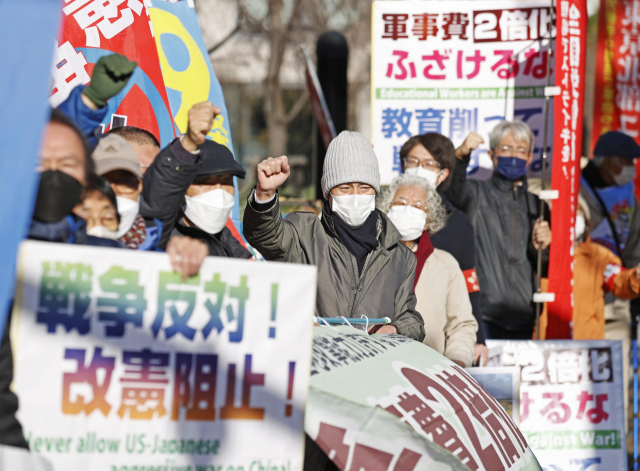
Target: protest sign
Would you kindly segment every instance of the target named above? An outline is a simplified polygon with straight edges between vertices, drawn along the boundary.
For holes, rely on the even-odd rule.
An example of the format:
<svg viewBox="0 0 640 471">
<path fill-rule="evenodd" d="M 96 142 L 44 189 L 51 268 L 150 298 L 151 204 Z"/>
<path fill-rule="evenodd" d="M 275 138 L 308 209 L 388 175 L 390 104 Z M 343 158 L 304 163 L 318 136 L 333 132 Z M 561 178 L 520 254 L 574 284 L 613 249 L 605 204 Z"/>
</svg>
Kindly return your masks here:
<svg viewBox="0 0 640 471">
<path fill-rule="evenodd" d="M 103 56 L 117 52 L 138 63 L 138 67 L 123 90 L 108 101 L 108 111 L 102 124 L 105 132 L 114 127 L 126 125 L 140 127 L 154 134 L 164 148 L 176 135 L 172 117 L 147 10 L 142 0 L 112 1 L 106 6 L 101 1 L 75 0 L 64 0 L 62 28 L 54 52 L 55 57 L 52 69 L 53 86 L 50 104 L 55 107 L 64 101 L 75 86 L 89 84 L 95 63 Z"/>
<path fill-rule="evenodd" d="M 188 126 L 188 111 L 194 104 L 209 101 L 221 109 L 207 138 L 226 146 L 233 152 L 233 148 L 228 114 L 222 89 L 214 71 L 204 42 L 193 3 L 184 1 L 173 3 L 162 0 L 148 0 L 149 12 L 163 76 L 173 117 L 180 132 L 186 133 Z M 240 227 L 240 220 L 237 179 L 233 179 L 236 188 L 235 203 L 231 216 L 236 226 L 227 224 L 238 240 L 243 241 L 235 227 Z"/>
<path fill-rule="evenodd" d="M 520 429 L 543 468 L 567 471 L 582 471 L 596 464 L 596 469 L 627 470 L 627 462 L 623 394 L 622 355 L 621 341 L 488 341 L 488 346 L 501 345 L 503 349 L 503 366 L 517 366 L 520 370 Z"/>
<path fill-rule="evenodd" d="M 514 422 L 496 400 L 492 397 L 463 369 L 423 344 L 398 335 L 372 335 L 347 327 L 315 327 L 314 332 L 310 388 L 305 418 L 305 431 L 316 442 L 341 470 L 375 469 L 381 471 L 442 470 L 537 470 L 541 469 Z"/>
<path fill-rule="evenodd" d="M 20 400 L 19 418 L 32 451 L 49 459 L 58 471 L 119 471 L 173 469 L 185 471 L 258 471 L 266 468 L 287 471 L 301 471 L 303 452 L 303 413 L 308 386 L 312 321 L 315 305 L 316 267 L 278 263 L 262 264 L 226 258 L 207 258 L 198 276 L 185 281 L 171 271 L 168 255 L 129 251 L 25 242 L 21 247 L 16 300 L 11 328 L 15 355 L 14 388 Z"/>
<path fill-rule="evenodd" d="M 371 92 L 372 114 L 372 141 L 380 164 L 381 184 L 388 184 L 400 171 L 399 149 L 412 135 L 435 132 L 449 136 L 458 147 L 470 131 L 478 132 L 486 142 L 472 154 L 469 172 L 480 177 L 488 175 L 493 164 L 487 154 L 489 132 L 502 119 L 519 119 L 530 125 L 535 135 L 534 159 L 529 171 L 534 174 L 540 172 L 544 118 L 543 113 L 549 27 L 549 2 L 535 0 L 481 2 L 469 1 L 425 2 L 421 1 L 375 1 L 372 15 L 372 81 Z M 547 129 L 553 130 L 553 119 Z"/>
<path fill-rule="evenodd" d="M 557 190 L 559 197 L 553 201 L 553 211 L 551 215 L 551 224 L 554 236 L 550 249 L 549 279 L 548 284 L 550 291 L 555 294 L 555 301 L 548 303 L 546 338 L 571 338 L 570 326 L 573 316 L 573 266 L 575 238 L 575 223 L 580 183 L 580 161 L 582 154 L 582 140 L 585 76 L 587 17 L 586 0 L 560 0 L 557 5 L 557 25 L 558 33 L 555 43 L 555 85 L 560 88 L 560 94 L 555 97 L 555 127 L 553 131 L 553 148 L 552 189 Z"/>
</svg>

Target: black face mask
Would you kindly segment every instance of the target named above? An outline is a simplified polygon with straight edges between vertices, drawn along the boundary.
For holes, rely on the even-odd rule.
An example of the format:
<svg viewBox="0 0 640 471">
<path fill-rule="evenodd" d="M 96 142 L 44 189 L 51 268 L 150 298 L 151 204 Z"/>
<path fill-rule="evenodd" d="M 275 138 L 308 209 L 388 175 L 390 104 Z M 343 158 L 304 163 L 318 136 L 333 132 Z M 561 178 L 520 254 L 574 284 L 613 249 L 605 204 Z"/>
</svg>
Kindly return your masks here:
<svg viewBox="0 0 640 471">
<path fill-rule="evenodd" d="M 61 171 L 53 171 L 49 170 L 41 173 L 39 186 L 33 218 L 46 223 L 56 222 L 60 220 L 71 213 L 73 208 L 79 203 L 83 188 L 82 184 L 74 178 Z"/>
</svg>

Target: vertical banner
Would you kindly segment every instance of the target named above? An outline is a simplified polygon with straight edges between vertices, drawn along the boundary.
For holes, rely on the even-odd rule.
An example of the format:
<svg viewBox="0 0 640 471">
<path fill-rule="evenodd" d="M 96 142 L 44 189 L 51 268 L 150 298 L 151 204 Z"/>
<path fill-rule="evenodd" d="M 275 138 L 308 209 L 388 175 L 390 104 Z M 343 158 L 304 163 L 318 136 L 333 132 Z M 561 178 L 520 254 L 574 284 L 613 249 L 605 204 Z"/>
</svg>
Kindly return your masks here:
<svg viewBox="0 0 640 471">
<path fill-rule="evenodd" d="M 594 112 L 591 145 L 593 151 L 599 136 L 609 131 L 620 131 L 632 137 L 640 144 L 640 46 L 637 41 L 640 34 L 640 0 L 601 0 L 598 21 L 598 37 L 596 53 L 596 70 Z M 640 171 L 637 171 L 635 181 L 636 195 L 640 194 Z M 635 165 L 640 168 L 640 161 Z"/>
<path fill-rule="evenodd" d="M 162 71 L 172 113 L 179 131 L 184 134 L 187 130 L 189 110 L 194 104 L 209 101 L 222 110 L 216 118 L 212 129 L 206 137 L 226 146 L 233 152 L 233 148 L 228 114 L 222 89 L 214 71 L 201 32 L 193 2 L 179 1 L 175 3 L 163 0 L 147 0 L 149 11 Z M 237 181 L 234 177 L 236 190 L 235 205 L 232 211 L 232 219 L 239 229 L 240 220 Z M 235 228 L 231 228 L 237 237 L 241 239 Z"/>
<path fill-rule="evenodd" d="M 52 68 L 53 88 L 50 103 L 55 107 L 64 101 L 75 86 L 89 84 L 94 65 L 103 56 L 118 52 L 139 65 L 125 88 L 108 102 L 108 112 L 103 123 L 104 131 L 126 125 L 140 127 L 154 134 L 164 148 L 176 135 L 168 99 L 164 84 L 147 9 L 141 0 L 113 1 L 104 7 L 105 2 L 81 0 L 63 0 L 63 27 L 55 47 L 55 60 Z"/>
<path fill-rule="evenodd" d="M 490 130 L 503 119 L 525 121 L 535 133 L 534 159 L 530 168 L 530 175 L 538 175 L 541 168 L 544 92 L 548 56 L 547 51 L 549 40 L 555 33 L 549 30 L 549 0 L 469 1 L 426 2 L 422 1 L 375 1 L 372 15 L 372 55 L 371 64 L 372 141 L 380 164 L 381 184 L 388 184 L 400 171 L 399 149 L 413 135 L 436 132 L 449 137 L 458 147 L 470 131 L 478 132 L 486 142 L 472 154 L 468 174 L 486 178 L 492 171 L 493 165 L 487 153 Z M 551 132 L 553 124 L 551 119 L 548 128 Z"/>
<path fill-rule="evenodd" d="M 60 18 L 60 0 L 23 0 L 19 1 L 0 1 L 0 41 L 4 46 L 0 51 L 0 137 L 3 146 L 0 161 L 0 198 L 3 202 L 0 211 L 0 216 L 5 223 L 0 228 L 0 254 L 3 261 L 0 271 L 0 334 L 2 334 L 12 298 L 15 280 L 15 260 L 18 244 L 25 237 L 32 214 L 38 183 L 38 176 L 35 172 L 43 125 L 49 114 L 46 99 L 49 93 L 50 80 L 49 76 L 53 51 L 51 45 L 55 38 Z"/>
<path fill-rule="evenodd" d="M 580 180 L 580 159 L 582 155 L 582 143 L 587 22 L 588 18 L 585 0 L 558 0 L 556 7 L 557 27 L 558 32 L 555 43 L 555 85 L 560 88 L 560 93 L 553 98 L 555 103 L 553 141 L 552 189 L 559 191 L 559 198 L 553 201 L 553 210 L 551 214 L 551 225 L 553 229 L 553 241 L 550 248 L 549 291 L 555 294 L 555 301 L 548 304 L 548 321 L 546 339 L 571 338 L 569 325 L 573 316 L 573 256 L 575 237 L 575 221 Z"/>
<path fill-rule="evenodd" d="M 219 471 L 302 470 L 304 447 L 303 416 L 309 383 L 312 325 L 315 308 L 316 267 L 283 263 L 261 264 L 226 258 L 206 258 L 198 275 L 185 281 L 172 271 L 166 254 L 72 246 L 29 241 L 21 245 L 18 285 L 11 327 L 15 362 L 14 388 L 20 400 L 19 417 L 32 452 L 46 457 L 58 471 L 140 471 L 144 470 Z"/>
<path fill-rule="evenodd" d="M 624 385 L 622 367 L 622 342 L 615 341 L 487 341 L 489 347 L 503 346 L 502 366 L 517 367 L 520 372 L 520 429 L 543 469 L 551 471 L 566 471 L 627 470 L 627 448 L 623 391 Z"/>
</svg>

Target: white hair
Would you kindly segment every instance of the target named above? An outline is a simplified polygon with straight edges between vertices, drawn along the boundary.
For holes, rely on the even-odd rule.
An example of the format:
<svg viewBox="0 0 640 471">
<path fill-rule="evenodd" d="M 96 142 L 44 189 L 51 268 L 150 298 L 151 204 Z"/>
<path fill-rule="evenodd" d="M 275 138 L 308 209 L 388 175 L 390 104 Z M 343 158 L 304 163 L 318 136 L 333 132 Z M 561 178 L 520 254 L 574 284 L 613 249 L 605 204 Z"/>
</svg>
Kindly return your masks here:
<svg viewBox="0 0 640 471">
<path fill-rule="evenodd" d="M 378 204 L 378 208 L 386 214 L 390 210 L 390 205 L 397 191 L 402 188 L 409 187 L 417 188 L 424 191 L 426 195 L 427 213 L 427 220 L 425 228 L 430 234 L 434 234 L 440 230 L 446 225 L 447 213 L 442 203 L 442 199 L 433 186 L 425 179 L 415 175 L 402 174 L 393 180 L 387 189 L 383 194 Z"/>
<path fill-rule="evenodd" d="M 516 141 L 521 142 L 527 142 L 528 152 L 532 152 L 534 141 L 534 136 L 530 127 L 525 123 L 521 121 L 511 121 L 503 120 L 493 128 L 490 134 L 490 149 L 495 151 L 502 141 L 507 135 L 511 134 Z"/>
</svg>

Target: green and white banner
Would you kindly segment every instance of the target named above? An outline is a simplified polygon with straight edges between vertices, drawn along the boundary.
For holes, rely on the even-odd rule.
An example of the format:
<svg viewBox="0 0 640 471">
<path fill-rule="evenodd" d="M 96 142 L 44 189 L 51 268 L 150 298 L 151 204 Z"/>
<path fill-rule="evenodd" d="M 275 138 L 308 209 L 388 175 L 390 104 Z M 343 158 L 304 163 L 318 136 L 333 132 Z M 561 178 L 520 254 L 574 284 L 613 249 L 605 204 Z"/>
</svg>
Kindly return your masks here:
<svg viewBox="0 0 640 471">
<path fill-rule="evenodd" d="M 11 328 L 15 358 L 14 389 L 20 400 L 19 416 L 32 452 L 46 457 L 59 471 L 302 471 L 303 454 L 303 414 L 308 389 L 312 323 L 315 307 L 316 267 L 276 263 L 264 264 L 224 258 L 206 258 L 199 275 L 185 281 L 171 270 L 168 254 L 70 246 L 28 241 L 21 245 L 17 288 Z"/>
<path fill-rule="evenodd" d="M 492 397 L 464 370 L 426 346 L 398 335 L 369 335 L 348 327 L 314 327 L 310 388 L 305 419 L 305 430 L 341 470 L 409 471 L 428 470 L 541 471 L 540 466 L 516 425 L 498 402 Z"/>
</svg>

